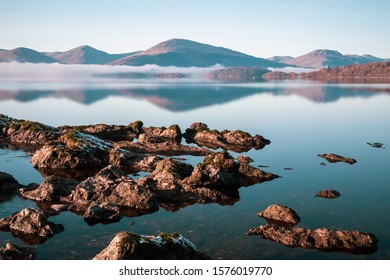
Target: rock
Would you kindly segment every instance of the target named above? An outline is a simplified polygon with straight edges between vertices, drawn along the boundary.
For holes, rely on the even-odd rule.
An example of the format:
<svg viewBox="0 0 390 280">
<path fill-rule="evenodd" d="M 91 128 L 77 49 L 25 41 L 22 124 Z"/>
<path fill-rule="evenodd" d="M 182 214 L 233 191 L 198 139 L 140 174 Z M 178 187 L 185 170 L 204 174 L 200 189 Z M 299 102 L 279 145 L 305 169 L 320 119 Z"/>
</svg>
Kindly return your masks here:
<svg viewBox="0 0 390 280">
<path fill-rule="evenodd" d="M 241 155 L 236 158 L 240 163 L 241 164 L 248 165 L 252 162 L 254 162 L 252 158 L 249 157 L 244 155 Z"/>
<path fill-rule="evenodd" d="M 334 154 L 318 154 L 318 156 L 323 158 L 327 160 L 328 162 L 333 163 L 340 162 L 344 162 L 352 165 L 353 164 L 357 162 L 355 159 L 350 158 L 346 158 L 342 156 Z"/>
<path fill-rule="evenodd" d="M 63 226 L 55 224 L 47 220 L 48 216 L 47 214 L 41 211 L 31 208 L 26 208 L 21 211 L 14 214 L 9 217 L 4 218 L 0 220 L 0 229 L 9 230 L 18 237 L 28 243 L 35 244 L 39 243 L 43 243 L 46 239 L 64 230 Z"/>
<path fill-rule="evenodd" d="M 322 166 L 326 166 L 326 163 L 322 162 L 319 164 Z"/>
<path fill-rule="evenodd" d="M 252 160 L 250 158 L 245 160 L 242 158 L 244 156 L 240 156 L 236 159 L 240 162 L 239 174 L 240 172 L 241 185 L 244 186 L 248 186 L 272 180 L 278 178 L 280 178 L 280 176 L 270 173 L 262 171 L 262 170 L 249 165 L 249 159 Z"/>
<path fill-rule="evenodd" d="M 186 129 L 185 134 L 183 135 L 188 143 L 195 143 L 201 146 L 205 146 L 210 148 L 215 149 L 221 148 L 225 150 L 231 150 L 237 152 L 244 152 L 249 150 L 253 148 L 258 149 L 262 149 L 266 145 L 270 144 L 270 141 L 259 135 L 256 135 L 252 137 L 249 133 L 238 130 L 231 131 L 227 130 L 220 132 L 217 130 L 210 130 L 206 124 L 197 122 L 199 123 L 193 123 L 190 128 Z"/>
<path fill-rule="evenodd" d="M 377 248 L 377 238 L 372 233 L 368 233 L 356 231 L 347 231 L 322 228 L 314 229 L 307 229 L 295 227 L 293 228 L 287 228 L 276 225 L 266 225 L 251 229 L 247 233 L 247 235 L 257 234 L 262 238 L 277 242 L 289 247 L 299 247 L 311 249 L 316 249 L 326 251 L 338 251 L 356 254 L 370 254 L 375 252 Z"/>
<path fill-rule="evenodd" d="M 50 208 L 55 211 L 58 212 L 63 212 L 68 210 L 69 206 L 70 205 L 62 204 L 54 204 L 50 205 Z"/>
<path fill-rule="evenodd" d="M 26 198 L 38 201 L 55 202 L 59 202 L 64 201 L 64 197 L 70 195 L 72 190 L 74 190 L 79 183 L 79 182 L 73 179 L 67 178 L 62 178 L 55 176 L 49 176 L 44 179 L 37 189 L 30 191 L 21 190 L 20 195 Z"/>
<path fill-rule="evenodd" d="M 277 224 L 283 226 L 290 227 L 295 225 L 299 223 L 301 220 L 297 212 L 290 208 L 282 205 L 274 204 L 269 206 L 265 209 L 265 210 L 258 213 L 257 215 L 264 218 L 265 219 L 271 224 Z"/>
<path fill-rule="evenodd" d="M 6 194 L 17 193 L 18 189 L 24 186 L 19 184 L 17 180 L 11 175 L 7 173 L 3 172 L 0 172 L 0 194 Z"/>
<path fill-rule="evenodd" d="M 164 127 L 151 127 L 145 128 L 143 129 L 143 133 L 139 135 L 138 142 L 143 143 L 158 143 L 167 142 L 180 143 L 182 138 L 181 128 L 177 125 L 172 125 L 168 128 Z"/>
<path fill-rule="evenodd" d="M 319 197 L 332 199 L 340 197 L 341 194 L 338 191 L 334 190 L 321 190 L 323 191 L 319 191 L 315 196 L 315 197 Z"/>
<path fill-rule="evenodd" d="M 25 248 L 14 245 L 10 243 L 6 243 L 5 247 L 0 248 L 0 260 L 32 260 L 35 254 L 35 250 L 29 248 Z"/>
<path fill-rule="evenodd" d="M 184 183 L 190 185 L 197 187 L 201 187 L 214 188 L 231 186 L 234 187 L 240 187 L 240 172 L 239 174 L 240 165 L 229 153 L 225 152 L 220 152 L 216 153 L 213 153 L 205 157 L 202 163 L 197 164 L 192 174 L 184 180 Z"/>
<path fill-rule="evenodd" d="M 375 143 L 377 142 L 373 143 L 366 143 L 372 147 L 377 148 L 384 148 L 383 145 L 385 144 L 381 143 Z"/>
<path fill-rule="evenodd" d="M 67 131 L 72 130 L 76 130 L 84 133 L 89 134 L 104 140 L 116 142 L 117 141 L 132 141 L 137 138 L 142 131 L 143 123 L 140 121 L 136 121 L 126 126 L 124 125 L 113 125 L 101 124 L 82 126 L 64 126 L 60 127 L 61 133 L 65 133 Z"/>
<path fill-rule="evenodd" d="M 161 233 L 157 236 L 144 236 L 122 231 L 117 234 L 107 247 L 93 258 L 95 260 L 162 260 L 166 259 L 169 260 L 176 260 L 189 259 L 193 260 L 202 259 L 210 259 L 208 256 L 198 251 L 193 243 L 181 235 L 179 234 L 173 234 Z"/>
<path fill-rule="evenodd" d="M 151 209 L 157 207 L 157 201 L 155 195 L 146 187 L 139 186 L 130 178 L 120 170 L 112 166 L 107 166 L 94 176 L 87 179 L 79 184 L 70 196 L 70 201 L 85 200 L 100 202 L 108 202 L 114 204 L 133 208 L 146 209 Z"/>
<path fill-rule="evenodd" d="M 86 211 L 84 212 L 83 217 L 87 222 L 88 224 L 93 225 L 98 223 L 102 223 L 104 224 L 116 222 L 120 221 L 123 216 L 120 212 L 120 208 L 116 205 L 105 202 L 100 202 L 100 203 L 92 201 L 89 205 Z"/>
<path fill-rule="evenodd" d="M 0 139 L 6 143 L 11 143 L 15 145 L 28 148 L 28 150 L 33 151 L 49 141 L 57 139 L 59 136 L 59 129 L 38 122 L 21 120 L 16 119 L 0 114 Z"/>
</svg>

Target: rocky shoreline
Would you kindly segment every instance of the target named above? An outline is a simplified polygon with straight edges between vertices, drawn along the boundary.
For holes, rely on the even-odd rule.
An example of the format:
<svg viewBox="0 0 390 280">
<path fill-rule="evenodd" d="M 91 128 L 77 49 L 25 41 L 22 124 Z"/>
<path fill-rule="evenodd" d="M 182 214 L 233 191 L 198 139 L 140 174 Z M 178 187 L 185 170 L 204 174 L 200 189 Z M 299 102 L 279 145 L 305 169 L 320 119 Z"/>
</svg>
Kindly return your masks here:
<svg viewBox="0 0 390 280">
<path fill-rule="evenodd" d="M 166 127 L 144 127 L 142 121 L 136 121 L 127 125 L 108 125 L 104 124 L 54 127 L 37 122 L 14 119 L 0 114 L 0 142 L 2 146 L 26 150 L 31 154 L 31 163 L 44 177 L 43 182 L 22 185 L 9 174 L 0 171 L 0 195 L 17 195 L 36 202 L 41 211 L 29 207 L 0 220 L 0 230 L 9 231 L 27 244 L 40 244 L 64 230 L 63 226 L 49 221 L 50 215 L 57 215 L 64 211 L 70 211 L 82 217 L 88 225 L 115 223 L 126 217 L 133 217 L 152 213 L 162 208 L 168 211 L 174 211 L 195 204 L 217 203 L 221 205 L 234 205 L 240 198 L 239 189 L 281 177 L 250 165 L 254 161 L 246 155 L 240 155 L 235 158 L 228 152 L 244 153 L 252 149 L 260 150 L 271 143 L 268 139 L 239 130 L 227 130 L 219 131 L 199 122 L 194 123 L 183 132 L 177 124 Z M 319 250 L 369 254 L 376 250 L 377 240 L 372 233 L 327 229 L 309 229 L 294 227 L 302 220 L 297 212 L 286 206 L 274 204 L 257 214 L 269 224 L 248 230 L 247 235 L 255 234 L 290 247 L 314 248 Z M 210 259 L 198 250 L 192 243 L 179 234 L 163 233 L 156 237 L 139 235 L 129 232 L 120 232 L 112 241 L 95 259 Z M 27 250 L 8 244 L 0 250 L 0 258 L 30 259 L 34 256 Z M 345 162 L 353 165 L 357 160 L 333 154 L 318 154 L 329 162 Z M 182 159 L 172 157 L 185 155 L 202 156 L 203 160 L 195 166 L 185 163 Z M 341 194 L 334 190 L 324 190 L 314 196 L 326 198 L 337 198 Z M 145 176 L 137 178 L 129 175 L 145 171 Z M 182 143 L 184 138 L 187 144 Z"/>
</svg>

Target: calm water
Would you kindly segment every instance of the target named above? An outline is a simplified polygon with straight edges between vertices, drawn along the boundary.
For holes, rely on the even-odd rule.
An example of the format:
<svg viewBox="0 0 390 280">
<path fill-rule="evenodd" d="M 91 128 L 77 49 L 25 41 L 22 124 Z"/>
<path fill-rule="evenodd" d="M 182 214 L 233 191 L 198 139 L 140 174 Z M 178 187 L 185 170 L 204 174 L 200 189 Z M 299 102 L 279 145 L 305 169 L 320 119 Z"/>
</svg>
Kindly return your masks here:
<svg viewBox="0 0 390 280">
<path fill-rule="evenodd" d="M 216 129 L 242 129 L 253 134 L 259 133 L 273 142 L 262 150 L 245 153 L 254 159 L 254 165 L 266 165 L 265 170 L 282 176 L 283 178 L 246 188 L 240 188 L 240 200 L 232 206 L 222 206 L 215 204 L 190 206 L 173 213 L 162 209 L 152 214 L 131 218 L 125 218 L 116 224 L 88 226 L 81 217 L 67 211 L 49 219 L 64 226 L 66 230 L 42 244 L 34 246 L 37 250 L 39 259 L 90 259 L 104 248 L 118 231 L 129 230 L 140 234 L 155 235 L 162 231 L 180 232 L 197 244 L 198 248 L 217 259 L 390 259 L 390 176 L 389 172 L 390 134 L 390 85 L 330 85 L 314 83 L 276 83 L 219 85 L 213 84 L 121 84 L 26 83 L 0 83 L 0 112 L 16 118 L 30 119 L 56 126 L 67 124 L 76 125 L 99 123 L 125 124 L 140 119 L 147 126 L 166 126 L 176 123 L 184 130 L 193 122 L 201 121 Z M 244 236 L 247 230 L 265 223 L 256 213 L 275 203 L 286 205 L 296 210 L 302 218 L 300 226 L 308 228 L 326 227 L 338 229 L 367 231 L 375 234 L 379 240 L 378 251 L 370 255 L 354 255 L 342 253 L 329 253 L 298 248 L 294 249 L 253 236 Z M 41 182 L 42 176 L 30 166 L 28 155 L 23 152 L 0 149 L 0 170 L 12 174 L 20 183 Z M 34 202 L 14 197 L 0 197 L 0 217 L 7 216 L 26 207 L 38 207 Z M 357 163 L 352 166 L 342 163 L 319 165 L 323 160 L 315 155 L 321 153 L 335 153 L 356 159 Z M 314 198 L 316 191 L 328 188 L 336 189 L 343 195 L 334 200 Z M 20 245 L 24 245 L 9 232 L 0 232 L 0 247 L 9 241 Z M 385 142 L 385 149 L 371 148 L 366 142 Z M 189 157 L 187 162 L 196 163 L 202 159 Z M 294 170 L 284 170 L 287 166 Z"/>
</svg>

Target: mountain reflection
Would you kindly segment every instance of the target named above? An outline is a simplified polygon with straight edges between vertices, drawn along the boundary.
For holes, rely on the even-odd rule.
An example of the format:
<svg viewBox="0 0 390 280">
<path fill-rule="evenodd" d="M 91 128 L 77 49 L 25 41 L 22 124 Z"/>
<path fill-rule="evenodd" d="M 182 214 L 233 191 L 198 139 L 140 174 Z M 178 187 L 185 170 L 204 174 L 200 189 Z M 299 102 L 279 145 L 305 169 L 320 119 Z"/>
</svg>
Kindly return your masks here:
<svg viewBox="0 0 390 280">
<path fill-rule="evenodd" d="M 45 90 L 0 90 L 0 102 L 7 100 L 15 100 L 19 102 L 30 102 L 38 99 L 51 98 L 65 98 L 82 104 L 89 105 L 101 100 L 111 97 L 124 97 L 145 100 L 159 107 L 175 112 L 186 111 L 209 106 L 226 103 L 253 95 L 264 94 L 271 94 L 275 96 L 286 96 L 293 95 L 302 97 L 313 102 L 324 103 L 335 102 L 342 98 L 369 98 L 376 95 L 383 94 L 389 94 L 390 88 L 382 87 L 378 87 L 373 85 L 359 86 L 348 85 L 344 86 L 336 86 L 320 84 L 305 84 L 305 86 L 283 86 L 283 84 L 273 84 L 266 83 L 262 84 L 248 84 L 251 86 L 230 84 L 225 85 L 209 84 L 183 85 L 177 85 L 146 87 L 131 87 L 100 89 L 67 89 Z"/>
</svg>

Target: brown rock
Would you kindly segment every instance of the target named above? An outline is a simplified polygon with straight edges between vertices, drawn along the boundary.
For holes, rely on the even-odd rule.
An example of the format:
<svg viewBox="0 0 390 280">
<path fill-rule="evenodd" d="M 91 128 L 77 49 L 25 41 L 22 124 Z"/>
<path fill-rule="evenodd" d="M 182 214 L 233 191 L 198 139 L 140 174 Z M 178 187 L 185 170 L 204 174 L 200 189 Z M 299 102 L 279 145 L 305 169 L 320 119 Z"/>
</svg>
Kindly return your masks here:
<svg viewBox="0 0 390 280">
<path fill-rule="evenodd" d="M 47 214 L 41 211 L 31 208 L 27 208 L 6 218 L 0 219 L 0 229 L 9 230 L 23 240 L 28 243 L 35 244 L 44 242 L 48 238 L 64 230 L 63 225 L 57 225 L 47 220 L 48 216 Z"/>
<path fill-rule="evenodd" d="M 151 127 L 145 128 L 143 129 L 143 133 L 139 136 L 138 141 L 138 142 L 143 143 L 161 143 L 165 142 L 174 143 L 180 143 L 182 138 L 181 128 L 177 125 L 172 125 L 168 128 L 164 127 Z"/>
<path fill-rule="evenodd" d="M 88 224 L 93 225 L 98 223 L 102 223 L 104 224 L 116 222 L 120 221 L 123 216 L 120 212 L 120 208 L 116 205 L 105 202 L 100 202 L 100 203 L 92 201 L 89 205 L 85 212 L 84 211 L 83 218 L 86 220 Z"/>
<path fill-rule="evenodd" d="M 315 197 L 319 197 L 332 199 L 340 197 L 341 194 L 338 191 L 334 190 L 321 190 L 323 191 L 319 191 L 315 196 Z"/>
<path fill-rule="evenodd" d="M 79 182 L 73 179 L 67 178 L 62 178 L 54 176 L 50 176 L 45 178 L 41 184 L 35 190 L 29 191 L 24 191 L 23 189 L 20 191 L 20 195 L 26 198 L 38 201 L 55 202 L 59 202 L 63 201 L 66 196 L 70 195 L 71 191 L 74 190 Z"/>
<path fill-rule="evenodd" d="M 262 238 L 277 242 L 289 247 L 299 247 L 311 249 L 316 249 L 326 251 L 338 251 L 356 254 L 370 254 L 376 251 L 377 247 L 377 239 L 374 234 L 364 232 L 335 230 L 323 228 L 316 229 L 292 228 L 287 228 L 276 225 L 266 225 L 251 229 L 247 233 L 247 235 L 257 234 Z"/>
<path fill-rule="evenodd" d="M 144 236 L 122 231 L 117 234 L 107 247 L 92 259 L 96 260 L 155 260 L 168 259 L 172 260 L 193 259 L 191 260 L 200 259 L 210 259 L 208 256 L 198 251 L 193 243 L 179 234 L 173 234 L 161 233 L 157 236 Z"/>
<path fill-rule="evenodd" d="M 327 160 L 328 162 L 333 163 L 340 162 L 344 162 L 352 165 L 353 164 L 357 162 L 355 159 L 350 158 L 346 158 L 342 156 L 335 154 L 318 154 L 318 156 L 323 158 Z"/>
<path fill-rule="evenodd" d="M 297 212 L 290 208 L 282 205 L 274 204 L 269 206 L 265 209 L 265 210 L 258 213 L 257 215 L 264 218 L 271 224 L 279 224 L 279 225 L 288 227 L 293 226 L 299 223 L 301 220 Z"/>
<path fill-rule="evenodd" d="M 4 247 L 0 248 L 0 260 L 32 260 L 35 254 L 35 252 L 33 249 L 20 247 L 12 244 L 11 243 L 7 243 Z"/>
</svg>

